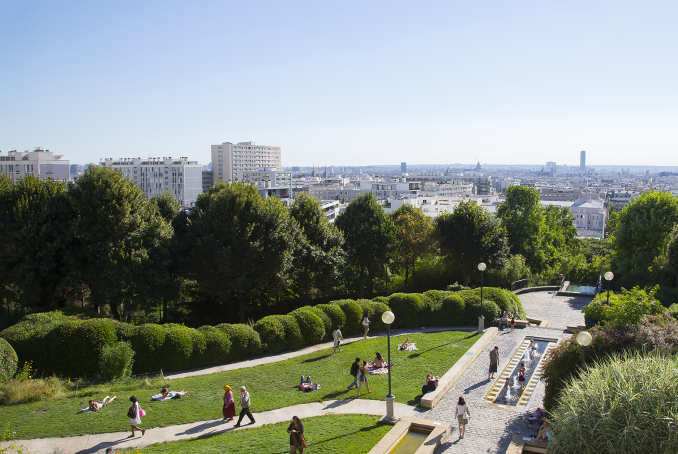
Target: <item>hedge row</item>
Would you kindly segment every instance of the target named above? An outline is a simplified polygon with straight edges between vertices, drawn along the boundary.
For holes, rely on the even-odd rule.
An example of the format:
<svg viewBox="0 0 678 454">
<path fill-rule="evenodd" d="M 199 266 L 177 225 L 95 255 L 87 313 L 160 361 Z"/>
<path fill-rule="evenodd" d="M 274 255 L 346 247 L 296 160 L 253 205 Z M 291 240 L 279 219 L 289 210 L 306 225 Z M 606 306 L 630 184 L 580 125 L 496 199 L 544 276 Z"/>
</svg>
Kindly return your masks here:
<svg viewBox="0 0 678 454">
<path fill-rule="evenodd" d="M 16 352 L 8 342 L 4 339 L 0 338 L 0 382 L 8 380 L 14 376 L 17 372 L 18 360 Z"/>
<path fill-rule="evenodd" d="M 457 291 L 429 291 L 423 294 L 409 294 L 399 293 L 370 300 L 339 300 L 324 304 L 299 308 L 286 315 L 273 315 L 262 318 L 252 326 L 240 324 L 223 324 L 195 329 L 175 324 L 158 325 L 154 324 L 132 325 L 103 318 L 83 319 L 57 312 L 28 315 L 19 323 L 0 333 L 16 351 L 19 364 L 32 359 L 35 368 L 42 373 L 76 377 L 92 377 L 98 373 L 102 348 L 120 341 L 129 342 L 135 352 L 133 373 L 183 370 L 220 364 L 298 348 L 330 339 L 337 325 L 341 326 L 344 336 L 363 333 L 362 318 L 370 313 L 370 332 L 380 332 L 387 329 L 380 318 L 385 311 L 392 310 L 396 316 L 395 327 L 450 326 L 475 325 L 480 311 L 480 289 Z M 497 317 L 507 308 L 519 318 L 525 317 L 520 301 L 512 292 L 487 287 L 484 291 L 483 313 L 488 320 Z"/>
</svg>

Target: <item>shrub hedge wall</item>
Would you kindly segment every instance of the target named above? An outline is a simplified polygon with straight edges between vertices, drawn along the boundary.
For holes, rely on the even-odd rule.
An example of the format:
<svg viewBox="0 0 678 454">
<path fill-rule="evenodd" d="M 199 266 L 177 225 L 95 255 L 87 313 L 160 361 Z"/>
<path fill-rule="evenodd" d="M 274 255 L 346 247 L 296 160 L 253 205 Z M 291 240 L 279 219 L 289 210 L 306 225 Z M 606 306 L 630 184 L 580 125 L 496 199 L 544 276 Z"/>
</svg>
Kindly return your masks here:
<svg viewBox="0 0 678 454">
<path fill-rule="evenodd" d="M 86 314 L 67 316 L 59 311 L 29 315 L 17 324 L 0 332 L 0 339 L 5 339 L 16 354 L 17 360 L 8 370 L 30 360 L 38 373 L 75 377 L 92 377 L 98 373 L 102 347 L 128 341 L 135 353 L 133 370 L 135 374 L 182 370 L 221 364 L 298 348 L 328 339 L 338 324 L 344 335 L 363 334 L 362 319 L 365 313 L 370 313 L 370 332 L 383 332 L 386 328 L 381 319 L 383 312 L 391 309 L 396 315 L 396 326 L 403 327 L 476 325 L 480 309 L 480 289 L 458 291 L 429 291 L 423 294 L 409 294 L 399 293 L 370 300 L 340 300 L 314 306 L 303 306 L 286 315 L 273 315 L 262 318 L 252 326 L 241 324 L 223 324 L 195 329 L 175 324 L 153 324 L 133 325 L 104 318 L 86 318 Z M 520 319 L 525 317 L 520 301 L 513 293 L 502 289 L 484 288 L 484 314 L 487 319 L 487 327 L 504 309 L 509 309 Z M 11 355 L 5 347 L 0 342 L 0 355 Z M 8 372 L 1 368 L 0 374 Z"/>
<path fill-rule="evenodd" d="M 18 365 L 18 358 L 16 352 L 9 343 L 4 339 L 0 337 L 0 382 L 9 380 L 16 374 Z"/>
</svg>

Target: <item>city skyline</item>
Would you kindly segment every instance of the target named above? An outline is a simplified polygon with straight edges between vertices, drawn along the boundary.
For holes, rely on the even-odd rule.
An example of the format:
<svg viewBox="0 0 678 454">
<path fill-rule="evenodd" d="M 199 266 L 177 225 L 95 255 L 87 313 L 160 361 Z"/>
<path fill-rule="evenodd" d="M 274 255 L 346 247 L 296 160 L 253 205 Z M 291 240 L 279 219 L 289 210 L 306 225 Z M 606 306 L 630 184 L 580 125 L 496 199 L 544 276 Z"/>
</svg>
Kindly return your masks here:
<svg viewBox="0 0 678 454">
<path fill-rule="evenodd" d="M 438 165 L 453 162 L 540 166 L 550 160 L 576 168 L 581 150 L 587 150 L 586 166 L 678 166 L 678 94 L 674 81 L 678 75 L 678 38 L 673 22 L 678 5 L 669 1 L 648 4 L 571 2 L 566 5 L 546 5 L 531 1 L 520 5 L 431 3 L 417 6 L 401 3 L 344 4 L 340 7 L 307 3 L 283 4 L 268 2 L 253 4 L 203 2 L 197 6 L 121 3 L 114 6 L 102 4 L 37 2 L 0 5 L 0 23 L 6 32 L 0 46 L 5 70 L 1 74 L 0 150 L 32 150 L 39 145 L 76 163 L 99 162 L 101 158 L 185 156 L 202 164 L 210 163 L 210 146 L 216 143 L 254 141 L 281 147 L 283 167 L 319 165 L 370 166 L 381 162 Z"/>
</svg>

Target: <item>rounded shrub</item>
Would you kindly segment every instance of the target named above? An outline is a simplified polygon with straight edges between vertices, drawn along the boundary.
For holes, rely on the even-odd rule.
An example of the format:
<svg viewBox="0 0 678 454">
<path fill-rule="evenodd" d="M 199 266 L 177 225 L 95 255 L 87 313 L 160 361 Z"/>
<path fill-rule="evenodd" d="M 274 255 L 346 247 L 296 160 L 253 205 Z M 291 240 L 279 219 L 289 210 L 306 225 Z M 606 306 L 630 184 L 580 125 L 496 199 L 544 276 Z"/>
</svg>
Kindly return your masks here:
<svg viewBox="0 0 678 454">
<path fill-rule="evenodd" d="M 319 309 L 329 317 L 331 321 L 331 328 L 329 331 L 331 337 L 332 333 L 336 328 L 336 326 L 344 326 L 346 322 L 346 316 L 343 311 L 338 305 L 332 304 L 321 304 L 314 307 Z"/>
<path fill-rule="evenodd" d="M 396 293 L 390 296 L 388 305 L 394 312 L 396 316 L 395 325 L 400 327 L 411 328 L 421 327 L 422 326 L 419 319 L 419 313 L 424 311 L 427 307 L 419 294 Z"/>
<path fill-rule="evenodd" d="M 78 357 L 77 351 L 79 347 L 75 342 L 75 334 L 78 327 L 82 322 L 76 319 L 68 318 L 63 320 L 52 329 L 44 338 L 44 346 L 45 350 L 49 355 L 49 360 L 39 366 L 34 362 L 35 370 L 47 375 L 55 374 L 60 376 L 83 377 L 92 377 L 92 374 L 85 374 L 81 372 L 82 364 Z M 99 360 L 97 357 L 94 364 L 96 373 L 98 368 Z"/>
<path fill-rule="evenodd" d="M 211 326 L 203 326 L 197 329 L 204 335 L 205 345 L 205 349 L 197 363 L 199 363 L 196 367 L 219 365 L 227 363 L 230 359 L 231 341 L 228 335 L 223 331 Z"/>
<path fill-rule="evenodd" d="M 296 318 L 290 315 L 282 316 L 281 320 L 285 328 L 285 349 L 291 350 L 296 349 L 303 347 L 306 343 Z"/>
<path fill-rule="evenodd" d="M 333 325 L 332 320 L 324 311 L 315 306 L 305 306 L 303 307 L 311 311 L 322 320 L 325 333 L 324 335 L 324 339 L 331 339 L 333 331 L 336 329 L 336 325 Z"/>
<path fill-rule="evenodd" d="M 386 327 L 381 318 L 383 313 L 390 310 L 389 306 L 381 301 L 369 300 L 358 300 L 357 302 L 359 303 L 364 313 L 370 313 L 370 332 L 381 332 L 386 331 Z"/>
<path fill-rule="evenodd" d="M 479 316 L 481 311 L 481 302 L 480 291 L 472 290 L 464 290 L 457 292 L 457 295 L 463 299 L 464 303 L 464 311 L 463 324 L 473 326 L 477 325 Z M 493 322 L 500 316 L 502 312 L 495 302 L 483 295 L 482 311 L 485 318 L 485 326 L 492 326 Z"/>
<path fill-rule="evenodd" d="M 133 360 L 135 353 L 129 342 L 119 342 L 103 346 L 99 365 L 100 369 L 101 377 L 106 380 L 124 379 L 130 377 L 132 372 Z"/>
<path fill-rule="evenodd" d="M 443 322 L 443 326 L 461 326 L 464 322 L 465 302 L 458 294 L 452 293 L 441 300 L 441 321 Z"/>
<path fill-rule="evenodd" d="M 165 341 L 162 348 L 162 352 L 161 356 L 163 361 L 161 369 L 164 371 L 172 371 L 185 370 L 191 368 L 191 356 L 193 352 L 193 343 L 191 333 L 192 329 L 181 325 L 173 324 L 162 325 L 166 334 Z"/>
<path fill-rule="evenodd" d="M 226 333 L 231 342 L 230 359 L 233 361 L 251 358 L 262 354 L 263 350 L 262 342 L 259 334 L 251 326 L 244 324 L 220 324 L 215 327 Z"/>
<path fill-rule="evenodd" d="M 442 301 L 442 299 L 454 293 L 454 292 L 439 290 L 428 290 L 422 294 L 422 297 L 426 298 L 431 301 L 433 307 L 437 307 Z"/>
<path fill-rule="evenodd" d="M 345 320 L 342 331 L 344 335 L 351 335 L 360 334 L 364 332 L 362 325 L 363 312 L 360 306 L 355 300 L 345 299 L 330 302 L 330 303 L 338 306 L 343 312 L 345 316 Z"/>
<path fill-rule="evenodd" d="M 162 354 L 166 336 L 166 332 L 161 325 L 153 324 L 145 324 L 137 327 L 131 340 L 131 344 L 136 356 L 133 370 L 136 374 L 140 373 L 156 372 L 164 367 Z"/>
<path fill-rule="evenodd" d="M 253 328 L 260 336 L 264 351 L 269 354 L 277 353 L 284 350 L 286 345 L 285 326 L 282 320 L 285 315 L 271 315 L 262 318 L 254 324 Z"/>
<path fill-rule="evenodd" d="M 380 302 L 386 304 L 388 304 L 388 297 L 386 296 L 378 296 L 372 299 L 372 301 L 376 302 Z"/>
<path fill-rule="evenodd" d="M 4 339 L 0 337 L 0 381 L 6 381 L 12 378 L 15 374 L 17 370 L 18 360 L 17 354 L 10 344 Z"/>
<path fill-rule="evenodd" d="M 116 322 L 116 336 L 119 341 L 131 342 L 135 335 L 136 335 L 138 326 L 133 325 L 128 323 L 120 322 Z"/>
<path fill-rule="evenodd" d="M 675 423 L 678 419 L 678 409 L 672 396 L 678 395 L 678 361 L 673 357 L 658 353 L 635 352 L 608 358 L 589 368 L 576 379 L 570 379 L 561 394 L 558 405 L 550 412 L 549 419 L 556 438 L 549 442 L 548 451 L 553 454 L 570 453 L 673 453 L 678 452 L 678 436 Z"/>
<path fill-rule="evenodd" d="M 87 377 L 92 377 L 99 372 L 99 361 L 101 357 L 101 353 L 104 346 L 117 343 L 116 326 L 116 322 L 110 319 L 98 318 L 93 318 L 78 323 L 72 337 L 73 346 L 72 357 L 66 360 L 71 364 L 66 368 L 68 376 Z"/>
<path fill-rule="evenodd" d="M 190 363 L 192 368 L 201 367 L 211 365 L 205 361 L 206 345 L 206 341 L 204 333 L 201 330 L 189 328 L 190 330 L 191 341 L 193 346 L 193 350 L 190 357 Z"/>
<path fill-rule="evenodd" d="M 678 303 L 675 303 L 668 307 L 667 311 L 668 315 L 672 316 L 673 318 L 678 320 Z"/>
<path fill-rule="evenodd" d="M 524 319 L 526 315 L 519 299 L 513 292 L 503 289 L 492 287 L 487 287 L 483 289 L 483 299 L 493 301 L 499 308 L 502 314 L 507 308 L 511 314 L 514 314 L 516 319 Z M 474 292 L 479 296 L 481 290 L 477 288 L 470 291 Z"/>
<path fill-rule="evenodd" d="M 325 326 L 322 319 L 311 309 L 308 307 L 303 307 L 292 311 L 289 315 L 295 318 L 304 339 L 305 344 L 310 345 L 320 343 L 325 336 Z"/>
</svg>

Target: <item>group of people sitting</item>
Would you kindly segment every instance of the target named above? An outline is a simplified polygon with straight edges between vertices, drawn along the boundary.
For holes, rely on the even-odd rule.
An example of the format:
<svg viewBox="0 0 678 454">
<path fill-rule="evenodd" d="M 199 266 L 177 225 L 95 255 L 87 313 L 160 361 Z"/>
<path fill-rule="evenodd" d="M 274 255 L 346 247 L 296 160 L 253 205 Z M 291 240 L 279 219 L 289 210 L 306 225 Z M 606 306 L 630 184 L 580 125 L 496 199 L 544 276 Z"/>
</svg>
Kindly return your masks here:
<svg viewBox="0 0 678 454">
<path fill-rule="evenodd" d="M 498 321 L 499 327 L 500 329 L 509 328 L 510 326 L 511 331 L 513 331 L 515 326 L 515 316 L 507 309 L 506 309 Z"/>
<path fill-rule="evenodd" d="M 300 390 L 307 392 L 315 391 L 321 389 L 321 385 L 316 382 L 312 380 L 310 375 L 305 378 L 302 374 L 301 379 L 300 385 Z"/>
</svg>

